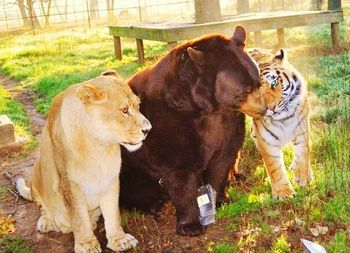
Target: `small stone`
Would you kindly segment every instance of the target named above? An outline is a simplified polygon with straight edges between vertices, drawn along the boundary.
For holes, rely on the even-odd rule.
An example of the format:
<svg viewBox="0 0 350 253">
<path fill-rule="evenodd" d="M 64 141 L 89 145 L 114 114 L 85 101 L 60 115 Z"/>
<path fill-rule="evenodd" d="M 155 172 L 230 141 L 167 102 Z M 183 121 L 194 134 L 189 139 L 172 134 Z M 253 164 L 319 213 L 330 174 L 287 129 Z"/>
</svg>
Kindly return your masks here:
<svg viewBox="0 0 350 253">
<path fill-rule="evenodd" d="M 0 115 L 0 146 L 3 145 L 7 145 L 15 142 L 16 141 L 14 129 L 14 126 L 10 119 L 9 119 L 7 115 Z"/>
</svg>

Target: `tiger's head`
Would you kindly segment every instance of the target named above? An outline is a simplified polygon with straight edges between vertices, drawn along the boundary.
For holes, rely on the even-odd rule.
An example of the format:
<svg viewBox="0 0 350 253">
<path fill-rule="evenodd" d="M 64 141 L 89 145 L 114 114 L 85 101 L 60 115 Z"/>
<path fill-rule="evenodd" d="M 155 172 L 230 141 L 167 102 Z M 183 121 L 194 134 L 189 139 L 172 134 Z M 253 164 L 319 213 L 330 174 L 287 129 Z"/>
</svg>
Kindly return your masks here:
<svg viewBox="0 0 350 253">
<path fill-rule="evenodd" d="M 273 57 L 271 57 L 266 61 L 259 62 L 261 83 L 261 88 L 260 88 L 265 99 L 266 104 L 268 108 L 266 115 L 269 116 L 278 112 L 283 109 L 286 101 L 285 99 L 286 93 L 285 95 L 284 79 L 288 78 L 286 72 L 287 57 L 283 49 L 280 49 L 278 53 Z"/>
</svg>

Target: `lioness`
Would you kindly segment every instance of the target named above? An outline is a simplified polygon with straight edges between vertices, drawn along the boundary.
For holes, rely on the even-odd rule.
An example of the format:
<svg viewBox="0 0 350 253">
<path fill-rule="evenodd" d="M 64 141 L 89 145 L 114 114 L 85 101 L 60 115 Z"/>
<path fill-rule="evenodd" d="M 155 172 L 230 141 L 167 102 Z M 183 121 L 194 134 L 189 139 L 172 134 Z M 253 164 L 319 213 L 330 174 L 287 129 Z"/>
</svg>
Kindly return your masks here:
<svg viewBox="0 0 350 253">
<path fill-rule="evenodd" d="M 40 140 L 40 156 L 35 165 L 31 188 L 26 187 L 22 176 L 16 177 L 15 181 L 19 191 L 24 198 L 35 201 L 40 208 L 41 215 L 36 226 L 39 232 L 57 231 L 74 233 L 75 243 L 74 248 L 76 252 L 101 252 L 101 248 L 93 232 L 99 216 L 102 212 L 105 222 L 105 226 L 108 243 L 107 247 L 115 251 L 123 251 L 135 246 L 138 242 L 132 235 L 124 233 L 120 223 L 119 202 L 119 175 L 121 163 L 120 144 L 130 151 L 134 151 L 141 147 L 143 141 L 151 128 L 151 124 L 139 111 L 140 100 L 115 71 L 106 71 L 100 76 L 88 81 L 72 86 L 61 93 L 54 99 Z"/>
</svg>

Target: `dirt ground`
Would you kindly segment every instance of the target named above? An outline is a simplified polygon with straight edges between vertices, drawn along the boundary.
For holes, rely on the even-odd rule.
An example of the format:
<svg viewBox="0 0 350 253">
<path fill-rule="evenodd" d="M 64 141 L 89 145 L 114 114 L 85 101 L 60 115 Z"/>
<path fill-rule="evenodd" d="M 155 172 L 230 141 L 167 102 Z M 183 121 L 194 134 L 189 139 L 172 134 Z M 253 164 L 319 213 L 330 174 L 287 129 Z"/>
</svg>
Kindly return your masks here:
<svg viewBox="0 0 350 253">
<path fill-rule="evenodd" d="M 125 231 L 135 236 L 139 241 L 139 247 L 131 252 L 162 252 L 166 253 L 191 252 L 205 252 L 205 245 L 211 241 L 219 241 L 224 238 L 234 238 L 236 234 L 227 232 L 224 228 L 224 221 L 217 221 L 217 223 L 208 227 L 204 235 L 197 237 L 185 237 L 177 235 L 175 231 L 176 225 L 175 210 L 169 203 L 164 210 L 160 220 L 156 221 L 152 215 L 148 214 L 134 215 L 130 215 L 124 227 Z M 15 194 L 7 193 L 0 199 L 0 212 L 6 217 L 13 214 L 16 230 L 13 235 L 19 235 L 33 245 L 38 253 L 45 253 L 49 252 L 62 253 L 66 253 L 73 252 L 73 233 L 65 234 L 53 232 L 43 234 L 36 232 L 36 223 L 39 216 L 39 212 L 36 206 L 32 203 L 21 198 L 16 198 Z M 9 181 L 2 173 L 6 171 L 13 174 L 20 173 L 24 175 L 27 182 L 29 182 L 32 174 L 32 169 L 35 161 L 39 154 L 38 148 L 35 148 L 28 157 L 0 157 L 0 186 L 5 188 L 12 189 L 12 185 Z M 13 98 L 21 102 L 25 107 L 31 119 L 33 126 L 33 135 L 38 137 L 45 123 L 45 117 L 37 112 L 33 104 L 32 95 L 29 91 L 15 89 L 16 85 L 15 81 L 3 75 L 0 75 L 0 83 L 4 84 L 8 91 L 12 94 Z M 106 247 L 105 234 L 102 217 L 95 232 L 104 252 L 111 252 Z"/>
</svg>

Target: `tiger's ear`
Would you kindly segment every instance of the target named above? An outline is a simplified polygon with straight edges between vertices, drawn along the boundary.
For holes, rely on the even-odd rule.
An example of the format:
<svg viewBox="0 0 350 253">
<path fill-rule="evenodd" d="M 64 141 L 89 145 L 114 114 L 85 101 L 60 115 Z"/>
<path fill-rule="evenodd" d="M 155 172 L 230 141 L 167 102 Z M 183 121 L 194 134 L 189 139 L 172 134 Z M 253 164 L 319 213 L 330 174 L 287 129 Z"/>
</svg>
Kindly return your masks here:
<svg viewBox="0 0 350 253">
<path fill-rule="evenodd" d="M 205 56 L 203 52 L 195 49 L 191 47 L 188 47 L 187 50 L 187 52 L 190 58 L 199 70 L 205 65 Z"/>
<path fill-rule="evenodd" d="M 280 49 L 276 54 L 273 60 L 276 63 L 286 63 L 287 61 L 287 57 L 286 52 L 282 49 Z"/>
<path fill-rule="evenodd" d="M 77 90 L 77 94 L 83 104 L 87 105 L 88 104 L 102 104 L 108 101 L 107 93 L 105 91 L 101 90 L 94 86 L 90 84 L 85 84 L 87 85 L 80 86 Z"/>
</svg>

